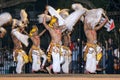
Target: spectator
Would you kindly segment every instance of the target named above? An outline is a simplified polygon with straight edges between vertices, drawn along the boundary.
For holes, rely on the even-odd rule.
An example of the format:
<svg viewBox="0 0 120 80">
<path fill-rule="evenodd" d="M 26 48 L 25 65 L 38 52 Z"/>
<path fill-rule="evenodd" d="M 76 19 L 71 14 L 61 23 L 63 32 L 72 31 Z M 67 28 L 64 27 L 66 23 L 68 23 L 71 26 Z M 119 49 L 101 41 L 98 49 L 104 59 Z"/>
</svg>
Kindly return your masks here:
<svg viewBox="0 0 120 80">
<path fill-rule="evenodd" d="M 107 56 L 107 60 L 106 65 L 107 63 L 106 72 L 108 74 L 113 74 L 114 72 L 114 65 L 113 52 L 113 47 L 114 49 L 113 43 L 111 38 L 109 38 L 107 42 L 106 40 L 106 48 Z"/>
</svg>

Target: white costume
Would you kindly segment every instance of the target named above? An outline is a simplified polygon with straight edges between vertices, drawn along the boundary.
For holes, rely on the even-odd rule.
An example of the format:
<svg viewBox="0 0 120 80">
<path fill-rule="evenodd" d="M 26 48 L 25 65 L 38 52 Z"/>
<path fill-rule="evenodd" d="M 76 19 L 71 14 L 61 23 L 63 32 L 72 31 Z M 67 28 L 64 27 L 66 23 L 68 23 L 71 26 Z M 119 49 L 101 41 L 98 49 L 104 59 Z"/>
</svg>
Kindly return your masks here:
<svg viewBox="0 0 120 80">
<path fill-rule="evenodd" d="M 19 28 L 14 29 L 12 30 L 12 34 L 21 42 L 26 46 L 28 46 L 29 42 L 28 44 L 28 37 L 29 39 L 28 35 L 22 34 L 23 33 L 19 32 Z"/>
<path fill-rule="evenodd" d="M 42 50 L 38 47 L 32 46 L 32 50 L 31 48 L 29 55 L 30 60 L 32 63 L 32 71 L 37 71 L 41 69 L 40 66 L 44 66 L 46 61 L 46 56 Z M 41 63 L 41 59 L 40 59 L 42 56 L 43 60 L 42 65 Z"/>
<path fill-rule="evenodd" d="M 17 61 L 16 72 L 20 74 L 22 71 L 23 65 L 26 63 L 28 63 L 28 57 L 25 52 L 26 51 L 24 51 L 21 49 L 17 49 L 13 52 L 13 56 L 16 60 Z M 15 54 L 18 54 L 16 57 Z"/>
<path fill-rule="evenodd" d="M 94 49 L 93 48 L 89 48 L 88 53 L 86 57 L 87 57 L 85 69 L 90 72 L 93 73 L 97 72 L 96 71 L 96 64 L 97 66 L 96 61 L 96 53 Z"/>
<path fill-rule="evenodd" d="M 62 69 L 64 73 L 69 73 L 69 65 L 71 61 L 71 52 L 69 48 L 64 46 L 63 45 L 62 50 L 63 48 L 62 53 L 64 57 L 64 64 L 62 65 Z"/>
<path fill-rule="evenodd" d="M 63 60 L 63 56 L 59 56 L 61 55 L 58 53 L 52 52 L 53 64 L 52 63 L 53 71 L 56 72 L 60 72 L 61 70 L 60 64 L 62 63 L 64 59 Z"/>
<path fill-rule="evenodd" d="M 22 46 L 20 41 L 16 43 L 13 43 L 16 44 L 14 45 L 15 47 L 13 52 L 14 61 L 17 61 L 17 67 L 16 67 L 16 72 L 20 74 L 22 72 L 22 68 L 25 63 L 28 63 L 28 56 L 26 54 L 24 50 L 22 50 Z M 17 33 L 21 34 L 19 31 L 17 31 L 17 28 L 12 30 L 12 35 L 15 36 L 15 38 L 13 38 L 14 40 L 16 38 L 17 40 L 20 40 L 18 38 L 22 37 L 20 35 L 16 34 L 16 31 Z M 23 40 L 24 40 L 24 37 L 23 37 Z M 13 41 L 14 42 L 14 41 Z M 20 43 L 19 42 L 20 42 Z M 15 45 L 16 45 L 16 46 Z"/>
<path fill-rule="evenodd" d="M 28 44 L 28 37 L 29 39 L 28 35 L 22 34 L 22 32 L 25 32 L 24 28 L 28 26 L 26 26 L 27 24 L 27 20 L 28 22 L 27 16 L 27 12 L 26 14 L 25 10 L 22 9 L 20 15 L 21 19 L 22 20 L 12 19 L 13 22 L 12 23 L 12 29 L 11 33 L 14 37 L 13 36 L 13 41 L 15 45 L 14 46 L 13 56 L 15 61 L 17 61 L 17 65 L 16 70 L 17 73 L 21 73 L 22 72 L 22 68 L 25 63 L 28 63 L 28 57 L 25 52 L 26 51 L 22 50 L 22 48 L 21 41 L 27 48 Z M 22 31 L 20 30 L 23 29 Z"/>
<path fill-rule="evenodd" d="M 93 44 L 87 43 L 86 46 L 85 46 L 83 51 L 85 52 L 84 55 L 84 59 L 86 62 L 85 69 L 91 73 L 95 73 L 96 72 L 96 68 L 98 63 L 102 56 L 102 52 L 101 54 L 102 48 L 96 44 Z"/>
<path fill-rule="evenodd" d="M 52 61 L 51 60 L 49 55 L 52 55 L 53 63 L 52 65 L 54 73 L 55 72 L 60 72 L 61 69 L 60 64 L 64 62 L 64 58 L 61 53 L 61 46 L 62 45 L 51 42 L 48 48 L 48 61 Z"/>
</svg>

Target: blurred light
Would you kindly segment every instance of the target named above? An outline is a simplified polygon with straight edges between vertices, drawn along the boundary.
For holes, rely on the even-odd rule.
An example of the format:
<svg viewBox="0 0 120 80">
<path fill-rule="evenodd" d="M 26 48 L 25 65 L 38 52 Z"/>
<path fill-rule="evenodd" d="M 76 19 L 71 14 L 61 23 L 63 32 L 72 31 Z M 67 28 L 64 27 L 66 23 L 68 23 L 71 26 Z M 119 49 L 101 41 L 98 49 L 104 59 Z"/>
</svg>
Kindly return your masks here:
<svg viewBox="0 0 120 80">
<path fill-rule="evenodd" d="M 80 39 L 78 37 L 77 41 L 80 42 Z"/>
</svg>

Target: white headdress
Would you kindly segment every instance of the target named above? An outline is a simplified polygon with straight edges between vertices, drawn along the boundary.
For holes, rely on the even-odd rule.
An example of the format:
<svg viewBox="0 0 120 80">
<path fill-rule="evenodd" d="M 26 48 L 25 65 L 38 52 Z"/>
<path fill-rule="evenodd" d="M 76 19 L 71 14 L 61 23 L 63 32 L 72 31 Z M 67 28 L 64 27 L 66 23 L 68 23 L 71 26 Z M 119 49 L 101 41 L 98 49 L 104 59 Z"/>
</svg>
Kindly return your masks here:
<svg viewBox="0 0 120 80">
<path fill-rule="evenodd" d="M 20 13 L 21 21 L 24 22 L 24 23 L 26 26 L 27 27 L 28 22 L 29 24 L 28 20 L 28 16 L 25 10 L 26 9 L 22 9 Z"/>
</svg>

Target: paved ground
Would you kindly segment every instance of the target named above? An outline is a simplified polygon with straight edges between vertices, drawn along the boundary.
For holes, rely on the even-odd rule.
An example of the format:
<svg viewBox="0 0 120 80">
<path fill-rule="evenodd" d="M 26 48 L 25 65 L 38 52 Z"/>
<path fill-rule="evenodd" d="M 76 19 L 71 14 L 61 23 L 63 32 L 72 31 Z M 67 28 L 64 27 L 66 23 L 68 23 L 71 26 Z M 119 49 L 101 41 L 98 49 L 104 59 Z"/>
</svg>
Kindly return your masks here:
<svg viewBox="0 0 120 80">
<path fill-rule="evenodd" d="M 0 80 L 120 80 L 120 74 L 115 74 L 117 75 L 113 74 L 108 74 L 110 75 L 106 74 L 58 74 L 54 75 L 44 74 L 17 74 L 11 75 L 13 74 L 9 74 L 7 75 L 0 75 Z"/>
</svg>

